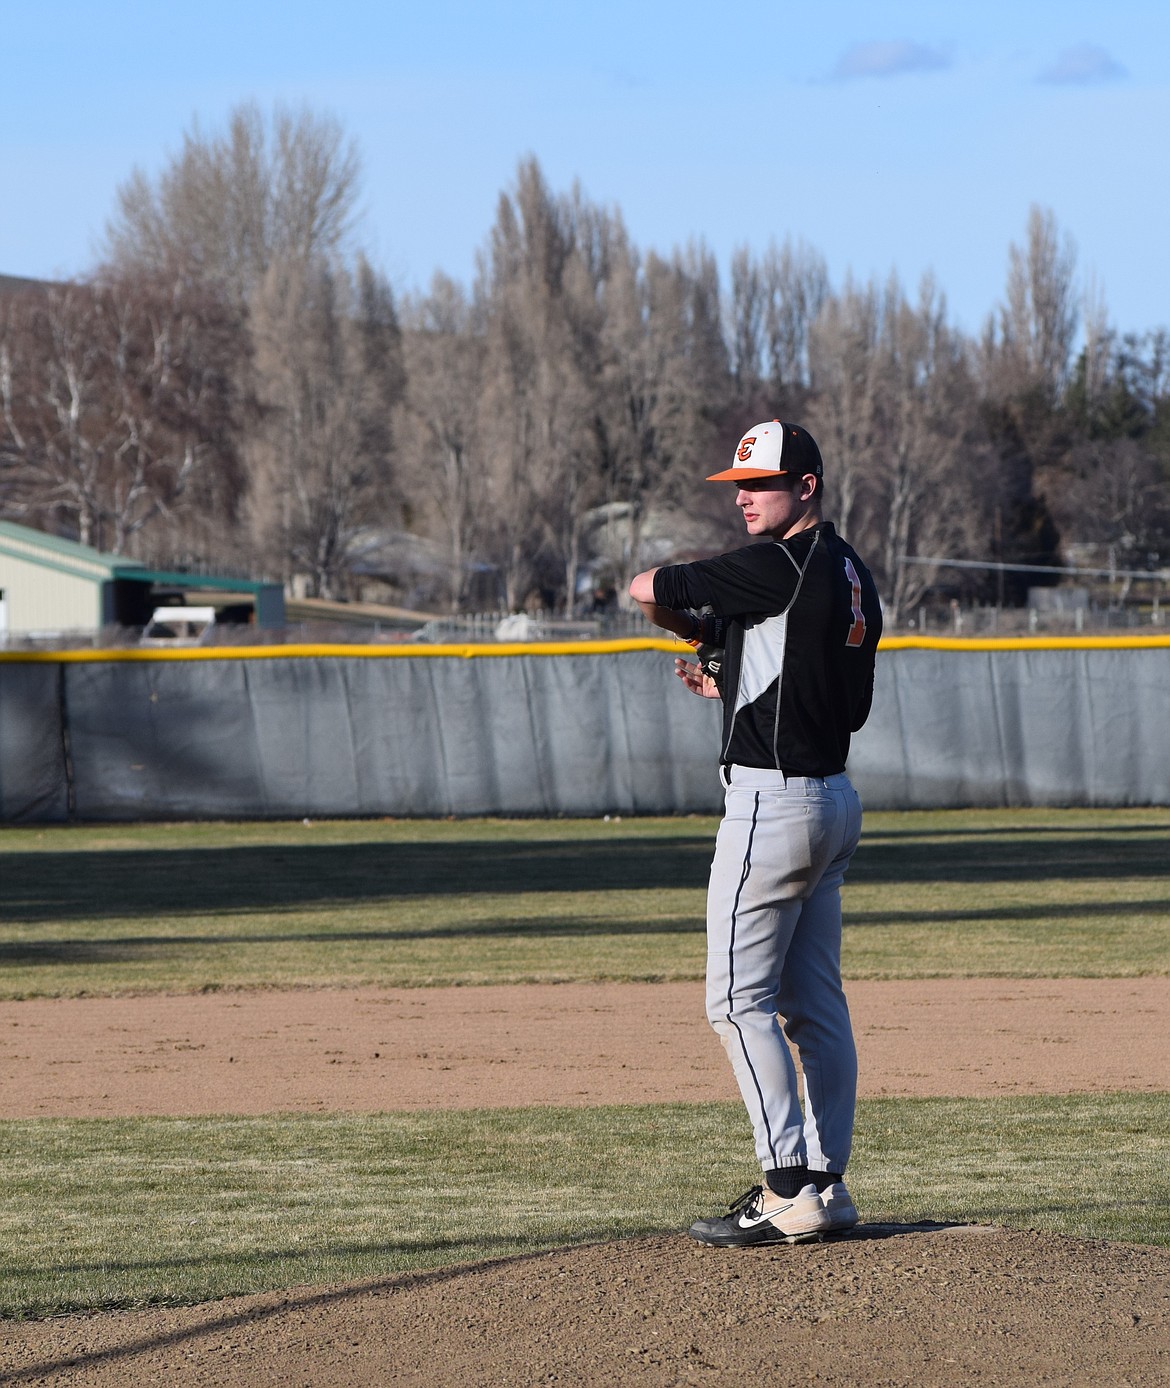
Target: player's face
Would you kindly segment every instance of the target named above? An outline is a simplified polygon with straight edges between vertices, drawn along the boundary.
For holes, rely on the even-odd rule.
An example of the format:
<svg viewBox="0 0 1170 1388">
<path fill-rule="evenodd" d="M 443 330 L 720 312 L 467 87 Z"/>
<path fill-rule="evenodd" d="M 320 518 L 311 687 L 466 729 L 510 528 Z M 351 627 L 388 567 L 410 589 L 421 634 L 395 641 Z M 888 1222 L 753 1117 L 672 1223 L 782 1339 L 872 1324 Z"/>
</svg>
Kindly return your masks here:
<svg viewBox="0 0 1170 1388">
<path fill-rule="evenodd" d="M 815 479 L 784 474 L 775 477 L 745 480 L 739 483 L 735 504 L 741 508 L 748 534 L 783 538 L 808 524 L 809 505 L 804 493 L 810 490 Z"/>
</svg>

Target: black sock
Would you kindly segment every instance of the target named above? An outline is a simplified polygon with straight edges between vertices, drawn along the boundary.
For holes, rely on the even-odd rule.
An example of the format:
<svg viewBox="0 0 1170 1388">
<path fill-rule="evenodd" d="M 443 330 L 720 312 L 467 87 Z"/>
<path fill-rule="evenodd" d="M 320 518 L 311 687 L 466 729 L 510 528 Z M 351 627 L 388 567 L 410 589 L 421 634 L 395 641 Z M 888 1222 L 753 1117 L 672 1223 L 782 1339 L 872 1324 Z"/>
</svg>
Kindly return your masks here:
<svg viewBox="0 0 1170 1388">
<path fill-rule="evenodd" d="M 765 1174 L 765 1181 L 769 1190 L 784 1198 L 794 1198 L 813 1178 L 815 1173 L 811 1173 L 805 1165 L 770 1169 Z"/>
<path fill-rule="evenodd" d="M 816 1186 L 818 1193 L 822 1192 L 831 1185 L 843 1182 L 843 1173 L 826 1172 L 814 1170 L 809 1170 L 808 1179 Z"/>
</svg>

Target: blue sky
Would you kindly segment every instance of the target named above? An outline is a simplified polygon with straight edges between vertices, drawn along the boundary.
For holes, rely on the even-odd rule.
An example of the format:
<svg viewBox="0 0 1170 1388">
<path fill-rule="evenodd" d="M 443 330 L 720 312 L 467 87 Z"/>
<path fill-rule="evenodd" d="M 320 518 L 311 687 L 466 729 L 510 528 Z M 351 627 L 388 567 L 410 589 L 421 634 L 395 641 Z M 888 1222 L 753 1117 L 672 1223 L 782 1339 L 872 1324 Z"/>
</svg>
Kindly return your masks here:
<svg viewBox="0 0 1170 1388">
<path fill-rule="evenodd" d="M 1030 204 L 1051 208 L 1123 331 L 1170 325 L 1170 154 L 1170 25 L 1163 0 L 1116 0 L 1112 7 L 1075 0 L 984 0 L 981 4 L 824 0 L 818 5 L 597 0 L 374 3 L 361 0 L 205 0 L 177 11 L 143 0 L 26 3 L 5 5 L 0 117 L 0 273 L 49 277 L 82 272 L 93 263 L 118 184 L 136 166 L 157 173 L 195 117 L 214 130 L 238 101 L 302 103 L 335 116 L 358 143 L 364 164 L 361 240 L 401 292 L 426 284 L 436 267 L 466 281 L 520 157 L 534 153 L 557 191 L 578 180 L 592 201 L 620 207 L 637 245 L 662 251 L 702 237 L 725 266 L 734 247 L 802 238 L 826 255 L 833 280 L 898 272 L 909 287 L 932 269 L 959 324 L 974 332 L 1002 296 L 1009 242 L 1021 240 Z"/>
</svg>

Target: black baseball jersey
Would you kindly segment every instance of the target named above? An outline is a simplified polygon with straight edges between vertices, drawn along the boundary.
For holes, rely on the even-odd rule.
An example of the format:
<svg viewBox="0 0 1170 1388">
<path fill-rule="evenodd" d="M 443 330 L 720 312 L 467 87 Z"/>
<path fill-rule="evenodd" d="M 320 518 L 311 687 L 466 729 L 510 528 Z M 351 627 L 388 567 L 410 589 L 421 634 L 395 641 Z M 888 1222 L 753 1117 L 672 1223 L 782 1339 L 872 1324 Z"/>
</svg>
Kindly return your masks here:
<svg viewBox="0 0 1170 1388">
<path fill-rule="evenodd" d="M 660 568 L 654 578 L 655 603 L 673 609 L 711 607 L 717 618 L 725 619 L 726 660 L 723 675 L 723 719 L 722 763 L 780 770 L 792 775 L 824 777 L 844 771 L 851 735 L 865 723 L 872 701 L 876 647 L 882 630 L 881 607 L 872 577 L 853 549 L 825 522 L 786 539 L 757 543 L 711 559 Z"/>
</svg>

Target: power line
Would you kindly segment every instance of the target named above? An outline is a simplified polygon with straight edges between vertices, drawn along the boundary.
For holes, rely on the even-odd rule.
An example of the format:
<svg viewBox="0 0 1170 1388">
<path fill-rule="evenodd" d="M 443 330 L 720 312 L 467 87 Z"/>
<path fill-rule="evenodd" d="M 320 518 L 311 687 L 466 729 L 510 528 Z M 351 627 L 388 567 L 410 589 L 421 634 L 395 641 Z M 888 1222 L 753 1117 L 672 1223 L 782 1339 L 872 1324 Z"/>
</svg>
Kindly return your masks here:
<svg viewBox="0 0 1170 1388">
<path fill-rule="evenodd" d="M 1133 570 L 1114 568 L 1085 568 L 1039 565 L 1011 564 L 994 561 L 977 561 L 948 558 L 900 555 L 897 561 L 905 563 L 985 570 L 1068 575 L 1088 577 L 1137 578 L 1170 581 L 1170 570 Z"/>
</svg>

